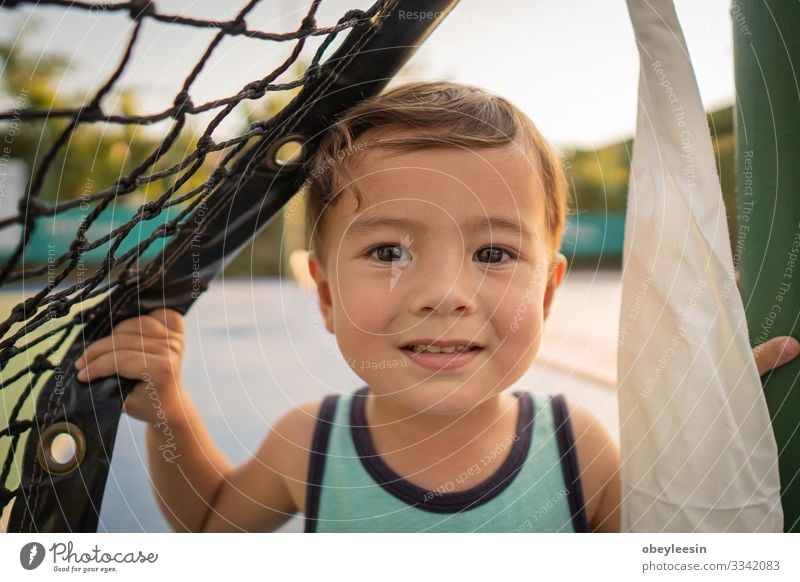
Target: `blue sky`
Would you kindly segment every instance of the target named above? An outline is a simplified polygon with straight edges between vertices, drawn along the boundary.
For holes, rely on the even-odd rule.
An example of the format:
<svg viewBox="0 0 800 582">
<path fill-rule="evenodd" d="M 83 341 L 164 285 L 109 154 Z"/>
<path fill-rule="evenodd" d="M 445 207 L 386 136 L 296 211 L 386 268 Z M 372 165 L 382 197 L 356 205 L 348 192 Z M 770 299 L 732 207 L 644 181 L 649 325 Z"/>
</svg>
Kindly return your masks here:
<svg viewBox="0 0 800 582">
<path fill-rule="evenodd" d="M 624 0 L 556 0 L 489 2 L 482 0 L 462 0 L 411 61 L 403 79 L 445 78 L 478 84 L 509 98 L 524 110 L 552 142 L 561 147 L 602 145 L 634 133 L 638 65 L 636 50 Z M 126 16 L 40 6 L 32 10 L 2 11 L 4 24 L 0 37 L 13 40 L 24 30 L 29 31 L 27 43 L 32 50 L 58 52 L 73 61 L 73 70 L 61 80 L 61 91 L 82 96 L 101 85 L 115 67 L 122 53 L 131 22 Z M 141 107 L 149 113 L 169 105 L 183 76 L 191 69 L 213 33 L 186 27 L 149 22 L 128 71 L 119 84 L 137 89 Z M 704 103 L 708 109 L 731 104 L 734 91 L 729 0 L 679 0 L 675 3 L 686 35 Z M 234 38 L 225 41 L 191 91 L 195 104 L 237 92 L 241 86 L 271 70 L 288 52 L 290 45 Z M 308 3 L 300 0 L 264 0 L 248 20 L 249 27 L 277 32 L 295 29 Z M 243 2 L 157 0 L 160 12 L 215 19 L 229 18 Z M 328 0 L 322 3 L 318 22 L 331 25 L 347 8 L 365 8 L 372 2 L 362 0 Z"/>
</svg>

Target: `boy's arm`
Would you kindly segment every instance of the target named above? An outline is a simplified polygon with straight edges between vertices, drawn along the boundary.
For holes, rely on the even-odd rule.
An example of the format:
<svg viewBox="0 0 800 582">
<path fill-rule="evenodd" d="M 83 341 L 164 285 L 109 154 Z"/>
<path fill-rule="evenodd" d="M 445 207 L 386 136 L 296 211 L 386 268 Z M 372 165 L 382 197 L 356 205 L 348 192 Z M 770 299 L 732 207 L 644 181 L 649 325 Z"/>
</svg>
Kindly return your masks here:
<svg viewBox="0 0 800 582">
<path fill-rule="evenodd" d="M 238 468 L 228 471 L 222 479 L 216 478 L 220 485 L 215 502 L 209 511 L 203 531 L 275 531 L 298 511 L 305 509 L 305 494 L 307 486 L 307 473 L 314 428 L 320 402 L 301 405 L 286 414 L 277 421 L 254 456 Z"/>
<path fill-rule="evenodd" d="M 191 531 L 270 532 L 277 529 L 293 516 L 304 502 L 309 454 L 315 421 L 320 403 L 302 405 L 286 414 L 277 421 L 262 443 L 256 454 L 239 467 L 233 466 L 210 437 L 191 401 L 186 396 L 184 410 L 169 439 L 158 427 L 149 426 L 147 438 L 152 478 L 162 511 L 176 531 Z"/>
<path fill-rule="evenodd" d="M 146 434 L 150 472 L 156 498 L 164 516 L 175 531 L 197 531 L 223 477 L 232 470 L 232 464 L 216 445 L 204 426 L 192 401 L 182 387 L 177 391 L 180 395 L 180 405 L 164 411 L 164 418 L 157 424 L 148 423 Z"/>
<path fill-rule="evenodd" d="M 76 363 L 78 379 L 85 382 L 114 374 L 139 381 L 124 402 L 125 413 L 148 423 L 146 436 L 151 476 L 158 502 L 171 526 L 178 531 L 212 529 L 237 531 L 255 529 L 272 531 L 297 510 L 282 476 L 288 470 L 298 471 L 296 459 L 293 465 L 287 462 L 297 451 L 286 446 L 280 435 L 310 426 L 307 445 L 301 436 L 294 436 L 307 451 L 310 444 L 314 421 L 277 423 L 273 434 L 269 435 L 255 458 L 237 470 L 211 439 L 182 383 L 180 372 L 183 355 L 183 320 L 179 313 L 168 309 L 158 309 L 147 315 L 126 320 L 116 326 L 111 335 L 93 342 Z M 218 506 L 217 513 L 209 509 L 212 504 Z M 304 471 L 298 478 L 305 481 Z M 291 413 L 284 418 L 295 419 Z"/>
<path fill-rule="evenodd" d="M 583 488 L 585 508 L 590 530 L 594 532 L 620 532 L 620 504 L 621 500 L 620 457 L 618 445 L 596 417 L 579 407 L 574 407 L 568 403 L 569 412 L 577 450 L 581 481 Z"/>
</svg>

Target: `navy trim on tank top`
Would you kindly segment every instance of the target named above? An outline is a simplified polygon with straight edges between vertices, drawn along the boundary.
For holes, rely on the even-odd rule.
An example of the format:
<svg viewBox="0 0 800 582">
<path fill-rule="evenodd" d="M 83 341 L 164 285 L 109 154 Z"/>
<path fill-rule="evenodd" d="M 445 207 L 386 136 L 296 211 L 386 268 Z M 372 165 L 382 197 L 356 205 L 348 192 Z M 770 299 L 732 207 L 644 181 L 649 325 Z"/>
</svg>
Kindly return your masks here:
<svg viewBox="0 0 800 582">
<path fill-rule="evenodd" d="M 563 395 L 555 395 L 551 401 L 556 429 L 556 437 L 559 448 L 564 479 L 568 489 L 568 500 L 573 522 L 573 527 L 576 533 L 588 533 L 588 525 L 585 512 L 585 508 L 574 436 L 565 400 Z"/>
<path fill-rule="evenodd" d="M 308 479 L 306 497 L 306 506 L 305 533 L 312 533 L 316 532 L 322 480 L 324 471 L 330 433 L 338 399 L 337 393 L 325 397 L 320 407 L 313 435 L 310 455 Z"/>
<path fill-rule="evenodd" d="M 351 431 L 354 443 L 362 464 L 375 481 L 388 492 L 408 504 L 423 510 L 438 513 L 455 513 L 479 506 L 493 499 L 509 486 L 520 471 L 527 458 L 532 440 L 534 411 L 533 400 L 529 392 L 514 393 L 520 403 L 515 438 L 509 454 L 499 468 L 484 481 L 469 489 L 458 492 L 447 492 L 429 491 L 406 480 L 389 467 L 381 458 L 375 449 L 368 428 L 365 416 L 365 404 L 369 388 L 366 386 L 354 393 L 350 414 Z"/>
</svg>

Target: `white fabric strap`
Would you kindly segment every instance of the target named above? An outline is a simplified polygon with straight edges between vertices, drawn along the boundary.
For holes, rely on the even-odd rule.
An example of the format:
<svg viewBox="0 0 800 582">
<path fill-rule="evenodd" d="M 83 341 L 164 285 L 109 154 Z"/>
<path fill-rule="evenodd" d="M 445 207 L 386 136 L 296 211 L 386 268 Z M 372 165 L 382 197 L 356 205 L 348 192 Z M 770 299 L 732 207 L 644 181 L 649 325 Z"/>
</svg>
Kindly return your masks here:
<svg viewBox="0 0 800 582">
<path fill-rule="evenodd" d="M 640 56 L 639 106 L 627 211 L 618 371 L 623 483 L 622 530 L 632 532 L 668 532 L 783 531 L 776 445 L 762 389 L 749 344 L 743 307 L 735 282 L 726 217 L 707 124 L 685 41 L 671 0 L 627 0 Z"/>
</svg>

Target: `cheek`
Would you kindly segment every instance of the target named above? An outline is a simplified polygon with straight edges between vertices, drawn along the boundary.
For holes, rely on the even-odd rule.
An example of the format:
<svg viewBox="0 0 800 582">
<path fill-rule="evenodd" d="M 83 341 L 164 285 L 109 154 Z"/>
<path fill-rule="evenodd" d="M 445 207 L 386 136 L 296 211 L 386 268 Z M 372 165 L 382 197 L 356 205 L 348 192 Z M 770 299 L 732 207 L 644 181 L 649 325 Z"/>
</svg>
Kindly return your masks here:
<svg viewBox="0 0 800 582">
<path fill-rule="evenodd" d="M 378 385 L 391 367 L 376 367 L 388 362 L 394 365 L 402 356 L 398 350 L 395 354 L 393 346 L 397 337 L 389 333 L 392 320 L 392 299 L 387 292 L 370 286 L 361 278 L 358 284 L 345 285 L 346 293 L 337 295 L 334 302 L 334 321 L 336 340 L 342 355 L 355 374 L 370 385 Z"/>
<path fill-rule="evenodd" d="M 494 325 L 495 332 L 502 343 L 500 354 L 504 359 L 509 359 L 508 365 L 519 365 L 514 361 L 531 362 L 540 344 L 543 325 L 543 307 L 544 289 L 542 285 L 529 285 L 513 290 L 509 290 L 504 298 L 495 306 Z"/>
<path fill-rule="evenodd" d="M 348 273 L 343 273 L 339 283 L 339 287 L 333 291 L 335 295 L 334 304 L 334 321 L 337 332 L 348 335 L 372 335 L 385 333 L 386 325 L 389 320 L 391 307 L 391 298 L 384 288 L 375 285 L 371 285 L 367 279 L 359 278 L 350 281 L 346 280 Z"/>
</svg>

